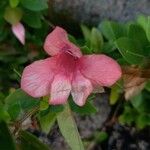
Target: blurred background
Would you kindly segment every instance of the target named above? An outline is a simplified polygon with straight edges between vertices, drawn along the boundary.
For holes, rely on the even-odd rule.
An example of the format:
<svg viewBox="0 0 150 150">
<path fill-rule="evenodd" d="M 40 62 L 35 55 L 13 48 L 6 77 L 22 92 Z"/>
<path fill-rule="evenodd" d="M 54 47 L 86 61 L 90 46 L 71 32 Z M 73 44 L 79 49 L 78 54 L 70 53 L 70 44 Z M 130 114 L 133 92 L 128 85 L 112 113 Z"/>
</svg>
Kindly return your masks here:
<svg viewBox="0 0 150 150">
<path fill-rule="evenodd" d="M 2 137 L 6 133 L 0 132 L 0 144 L 9 145 L 9 136 L 12 136 L 17 146 L 19 142 L 23 145 L 20 149 L 29 150 L 32 148 L 38 149 L 42 148 L 24 141 L 15 134 L 21 129 L 27 131 L 47 146 L 55 150 L 59 149 L 64 150 L 70 149 L 63 137 L 56 122 L 56 117 L 49 116 L 43 117 L 45 120 L 39 119 L 39 112 L 34 113 L 25 118 L 26 114 L 33 106 L 38 105 L 34 103 L 24 106 L 26 99 L 30 99 L 25 93 L 15 90 L 20 88 L 20 77 L 25 66 L 36 60 L 48 57 L 43 49 L 43 45 L 46 35 L 53 30 L 55 26 L 60 26 L 67 30 L 70 36 L 70 40 L 78 45 L 85 54 L 98 53 L 104 53 L 117 60 L 123 66 L 132 67 L 124 71 L 124 75 L 128 75 L 129 77 L 125 77 L 124 82 L 120 81 L 115 85 L 109 89 L 105 88 L 105 93 L 91 95 L 89 99 L 94 104 L 79 108 L 70 103 L 80 135 L 87 150 L 150 150 L 150 108 L 150 84 L 149 79 L 150 75 L 149 71 L 150 41 L 150 13 L 150 0 L 60 0 L 1 0 L 0 3 L 0 101 L 0 120 L 4 120 L 5 125 L 1 124 L 2 129 L 10 129 L 11 133 L 7 138 Z M 136 54 L 131 57 L 121 52 L 129 46 L 122 46 L 121 42 L 116 40 L 123 37 L 128 37 L 137 42 L 134 46 L 141 42 L 145 53 L 143 54 L 146 58 L 141 62 L 137 59 L 138 51 L 131 51 Z M 12 30 L 12 27 L 18 23 L 21 23 L 25 31 L 25 44 L 21 43 L 18 38 Z M 40 111 L 40 117 L 46 114 L 43 110 L 47 112 L 49 108 L 44 106 Z M 40 122 L 45 122 L 49 118 L 55 118 L 53 123 L 47 122 L 46 127 Z M 53 113 L 60 112 L 63 108 L 53 108 Z M 131 88 L 127 92 L 126 86 L 131 82 Z M 126 98 L 125 94 L 129 96 L 129 91 L 131 91 L 132 98 Z M 22 118 L 24 118 L 18 128 L 17 124 Z M 19 133 L 24 137 L 29 137 L 24 133 Z M 131 45 L 130 42 L 122 41 L 127 45 Z M 94 36 L 94 42 L 89 38 Z M 102 43 L 102 45 L 95 43 L 95 41 Z M 130 77 L 128 72 L 131 68 L 131 72 Z M 25 107 L 18 104 L 22 98 L 21 104 Z M 26 144 L 31 146 L 25 148 Z M 10 147 L 6 147 L 5 150 L 10 149 Z M 86 33 L 91 33 L 88 37 Z M 95 47 L 98 51 L 94 51 Z"/>
</svg>

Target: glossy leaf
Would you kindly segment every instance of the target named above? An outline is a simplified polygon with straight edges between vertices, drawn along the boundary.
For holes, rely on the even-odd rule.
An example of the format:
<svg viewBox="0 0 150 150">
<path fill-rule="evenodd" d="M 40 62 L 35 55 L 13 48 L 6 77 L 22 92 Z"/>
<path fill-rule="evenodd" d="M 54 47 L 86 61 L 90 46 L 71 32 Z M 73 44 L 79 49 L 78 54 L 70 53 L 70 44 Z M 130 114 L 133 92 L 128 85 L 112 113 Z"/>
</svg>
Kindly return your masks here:
<svg viewBox="0 0 150 150">
<path fill-rule="evenodd" d="M 65 107 L 64 111 L 60 113 L 57 117 L 58 124 L 61 132 L 69 146 L 70 146 L 72 150 L 84 150 L 84 147 L 81 140 L 77 127 L 74 120 L 70 109 L 68 104 L 66 104 Z"/>
</svg>

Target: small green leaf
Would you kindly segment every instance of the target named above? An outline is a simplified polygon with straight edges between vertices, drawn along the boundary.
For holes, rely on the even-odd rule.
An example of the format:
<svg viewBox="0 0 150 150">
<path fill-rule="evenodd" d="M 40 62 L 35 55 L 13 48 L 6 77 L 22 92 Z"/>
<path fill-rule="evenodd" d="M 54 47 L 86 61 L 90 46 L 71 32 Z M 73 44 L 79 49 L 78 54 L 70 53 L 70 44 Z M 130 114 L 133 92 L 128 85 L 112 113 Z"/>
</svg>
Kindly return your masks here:
<svg viewBox="0 0 150 150">
<path fill-rule="evenodd" d="M 131 103 L 135 109 L 139 110 L 143 101 L 142 93 L 139 94 L 131 98 L 133 99 L 129 100 L 131 101 Z"/>
<path fill-rule="evenodd" d="M 81 27 L 82 32 L 85 40 L 87 43 L 90 41 L 91 33 L 90 29 L 86 26 L 82 24 Z"/>
<path fill-rule="evenodd" d="M 41 28 L 42 25 L 41 20 L 41 16 L 39 12 L 35 12 L 29 11 L 26 10 L 24 14 L 23 21 L 28 25 L 33 28 Z"/>
<path fill-rule="evenodd" d="M 12 136 L 11 135 L 10 131 L 9 130 L 6 123 L 4 121 L 0 121 L 0 149 L 3 150 L 16 150 L 15 144 Z"/>
<path fill-rule="evenodd" d="M 150 81 L 148 81 L 145 86 L 145 88 L 149 93 L 150 91 Z"/>
<path fill-rule="evenodd" d="M 16 7 L 18 5 L 20 1 L 21 0 L 9 0 L 9 3 L 12 8 Z"/>
<path fill-rule="evenodd" d="M 136 110 L 137 111 L 140 113 L 150 113 L 149 104 L 150 106 L 149 92 L 147 97 L 145 92 L 148 92 L 146 91 L 142 91 L 142 95 L 141 93 L 131 99 L 131 103 Z"/>
<path fill-rule="evenodd" d="M 11 119 L 9 113 L 5 110 L 3 106 L 0 106 L 0 121 L 6 121 L 7 122 Z"/>
<path fill-rule="evenodd" d="M 97 112 L 97 110 L 95 106 L 90 102 L 89 101 L 88 99 L 85 104 L 85 105 L 81 107 L 75 104 L 71 98 L 69 101 L 69 102 L 71 110 L 82 115 L 92 114 Z"/>
<path fill-rule="evenodd" d="M 96 132 L 95 137 L 96 142 L 99 143 L 103 142 L 103 141 L 107 140 L 108 136 L 107 132 L 102 131 L 100 132 Z"/>
<path fill-rule="evenodd" d="M 137 19 L 137 23 L 142 27 L 144 27 L 142 28 L 146 31 L 148 21 L 146 16 L 140 15 L 139 15 Z"/>
<path fill-rule="evenodd" d="M 88 46 L 84 46 L 80 48 L 84 55 L 85 54 L 92 54 L 92 50 L 87 47 Z"/>
<path fill-rule="evenodd" d="M 42 130 L 43 131 L 48 134 L 50 131 L 50 130 L 54 124 L 56 120 L 57 115 L 58 114 L 50 111 L 46 114 L 45 115 L 41 115 L 41 113 L 38 118 L 39 119 Z"/>
<path fill-rule="evenodd" d="M 66 104 L 63 112 L 60 113 L 57 117 L 58 124 L 61 132 L 68 144 L 71 148 L 73 150 L 84 150 L 84 147 L 79 134 L 77 127 L 71 113 L 71 111 L 68 104 Z"/>
<path fill-rule="evenodd" d="M 70 34 L 68 34 L 68 37 L 69 41 L 70 41 L 75 44 L 77 45 L 77 42 L 74 36 Z"/>
<path fill-rule="evenodd" d="M 144 60 L 143 51 L 141 47 L 138 42 L 135 41 L 131 39 L 125 37 L 121 37 L 123 38 L 119 38 L 118 41 L 117 39 L 115 43 L 119 51 L 123 57 L 128 63 L 133 64 L 137 64 L 141 65 L 141 64 Z"/>
<path fill-rule="evenodd" d="M 57 106 L 50 105 L 49 108 L 50 111 L 52 112 L 59 113 L 57 112 L 62 112 L 64 110 L 64 106 L 62 105 L 55 105 Z"/>
<path fill-rule="evenodd" d="M 137 21 L 140 26 L 145 30 L 148 40 L 150 41 L 150 16 L 146 16 L 140 15 L 139 17 L 138 15 Z"/>
<path fill-rule="evenodd" d="M 142 129 L 145 127 L 150 125 L 150 115 L 146 114 L 140 114 L 137 118 L 136 122 L 137 128 Z"/>
<path fill-rule="evenodd" d="M 103 46 L 102 52 L 107 53 L 107 54 L 112 52 L 116 50 L 116 49 L 115 45 L 113 41 L 108 41 L 110 42 L 105 42 Z"/>
<path fill-rule="evenodd" d="M 21 19 L 22 17 L 22 10 L 19 8 L 15 8 L 7 7 L 5 10 L 4 17 L 7 22 L 13 25 L 14 24 L 18 23 Z"/>
<path fill-rule="evenodd" d="M 150 42 L 150 16 L 148 16 L 148 21 L 146 31 L 147 37 Z"/>
<path fill-rule="evenodd" d="M 37 137 L 26 131 L 21 130 L 19 133 L 19 137 L 18 137 L 20 141 L 20 142 L 19 146 L 20 144 L 20 149 L 23 150 L 33 150 L 31 149 L 35 150 L 33 149 L 38 150 L 50 150 L 50 148 L 46 145 L 41 142 Z"/>
<path fill-rule="evenodd" d="M 40 11 L 48 8 L 48 3 L 47 5 L 48 1 L 49 0 L 21 0 L 21 4 L 24 5 L 22 6 L 30 10 L 35 11 Z"/>
<path fill-rule="evenodd" d="M 115 85 L 112 87 L 111 86 L 110 100 L 110 104 L 113 105 L 118 101 L 120 94 L 120 88 L 117 84 Z"/>
<path fill-rule="evenodd" d="M 91 45 L 91 49 L 96 53 L 101 52 L 102 51 L 103 43 L 103 38 L 99 30 L 95 28 L 92 28 L 90 40 Z"/>
<path fill-rule="evenodd" d="M 40 111 L 45 110 L 49 108 L 48 98 L 46 97 L 44 97 L 40 102 Z"/>
<path fill-rule="evenodd" d="M 104 36 L 109 40 L 113 40 L 113 41 L 121 37 L 126 36 L 126 27 L 121 24 L 115 22 L 109 21 L 103 21 L 99 26 L 100 29 Z"/>
<path fill-rule="evenodd" d="M 124 106 L 124 111 L 123 112 L 119 117 L 119 122 L 124 125 L 125 124 L 131 125 L 131 123 L 133 123 L 136 119 L 138 114 L 137 111 L 130 106 L 126 105 L 128 106 Z"/>
</svg>

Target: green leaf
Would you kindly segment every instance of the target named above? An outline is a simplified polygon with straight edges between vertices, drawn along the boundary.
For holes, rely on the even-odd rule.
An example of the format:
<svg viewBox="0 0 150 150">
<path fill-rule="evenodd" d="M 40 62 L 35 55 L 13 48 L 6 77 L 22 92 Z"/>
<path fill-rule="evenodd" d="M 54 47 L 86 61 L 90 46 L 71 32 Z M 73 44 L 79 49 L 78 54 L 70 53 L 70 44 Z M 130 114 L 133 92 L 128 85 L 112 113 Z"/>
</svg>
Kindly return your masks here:
<svg viewBox="0 0 150 150">
<path fill-rule="evenodd" d="M 137 118 L 136 122 L 137 128 L 142 129 L 145 127 L 150 125 L 150 115 L 144 114 L 140 114 Z"/>
<path fill-rule="evenodd" d="M 13 25 L 14 24 L 18 23 L 21 19 L 22 17 L 22 10 L 19 8 L 15 8 L 7 7 L 5 10 L 4 17 L 7 22 Z"/>
<path fill-rule="evenodd" d="M 81 27 L 82 32 L 85 40 L 87 43 L 90 41 L 91 33 L 90 29 L 86 26 L 82 24 Z"/>
<path fill-rule="evenodd" d="M 137 19 L 137 23 L 142 27 L 144 27 L 142 28 L 146 31 L 148 21 L 146 16 L 140 15 L 139 15 Z"/>
<path fill-rule="evenodd" d="M 144 56 L 142 54 L 143 52 L 141 46 L 138 44 L 139 43 L 131 39 L 125 37 L 121 37 L 123 38 L 119 38 L 118 41 L 117 39 L 115 43 L 119 51 L 123 57 L 128 63 L 133 64 L 137 64 L 141 65 L 141 64 L 144 60 Z"/>
<path fill-rule="evenodd" d="M 79 134 L 77 127 L 71 113 L 71 111 L 68 104 L 66 104 L 65 107 L 64 111 L 60 113 L 57 117 L 58 124 L 61 132 L 68 144 L 71 148 L 73 150 L 84 150 L 84 147 Z"/>
<path fill-rule="evenodd" d="M 99 143 L 103 142 L 103 141 L 107 140 L 108 136 L 107 132 L 103 131 L 99 132 L 96 132 L 95 137 L 96 142 Z"/>
<path fill-rule="evenodd" d="M 92 50 L 87 47 L 88 46 L 84 46 L 80 48 L 83 54 L 92 54 Z"/>
<path fill-rule="evenodd" d="M 40 11 L 48 8 L 47 0 L 21 0 L 21 4 L 24 5 L 22 6 L 30 10 L 35 11 Z"/>
<path fill-rule="evenodd" d="M 3 121 L 1 120 L 8 122 L 10 120 L 10 116 L 8 112 L 2 107 L 0 105 L 0 121 Z"/>
<path fill-rule="evenodd" d="M 103 46 L 102 52 L 107 53 L 107 54 L 112 52 L 116 50 L 116 49 L 115 45 L 113 41 L 108 41 L 110 42 L 105 42 Z"/>
<path fill-rule="evenodd" d="M 42 115 L 40 114 L 38 118 L 39 119 L 42 130 L 43 131 L 48 134 L 50 131 L 50 130 L 54 124 L 56 120 L 57 115 L 58 114 L 50 111 L 48 111 L 50 112 L 44 115 Z"/>
<path fill-rule="evenodd" d="M 113 40 L 113 41 L 121 37 L 126 36 L 126 28 L 121 24 L 110 21 L 103 21 L 99 26 L 100 29 L 104 36 L 109 40 Z"/>
<path fill-rule="evenodd" d="M 102 51 L 103 43 L 103 38 L 99 30 L 93 27 L 91 33 L 90 41 L 91 45 L 91 49 L 96 53 L 101 52 Z"/>
<path fill-rule="evenodd" d="M 142 91 L 142 95 L 141 93 L 131 99 L 131 103 L 136 110 L 137 111 L 140 113 L 150 113 L 149 104 L 150 106 L 149 92 L 146 91 Z M 147 94 L 145 93 L 147 92 Z"/>
<path fill-rule="evenodd" d="M 26 112 L 38 106 L 39 106 L 39 102 L 41 102 L 36 99 L 28 95 L 23 91 L 21 89 L 17 89 L 16 91 L 11 94 L 7 97 L 6 97 L 5 101 L 6 105 L 5 103 L 6 110 L 8 110 L 9 114 L 12 118 L 12 120 L 14 120 L 21 115 L 21 114 Z"/>
<path fill-rule="evenodd" d="M 18 5 L 20 1 L 21 0 L 9 0 L 9 3 L 12 8 L 16 7 Z"/>
<path fill-rule="evenodd" d="M 116 104 L 117 100 L 118 101 L 120 94 L 120 88 L 117 84 L 115 85 L 111 88 L 110 99 L 110 104 L 112 105 Z"/>
<path fill-rule="evenodd" d="M 122 124 L 126 124 L 130 125 L 134 122 L 135 122 L 137 118 L 139 115 L 139 114 L 136 109 L 135 109 L 129 105 L 125 105 L 124 107 L 124 111 L 123 112 L 119 117 L 119 122 Z"/>
<path fill-rule="evenodd" d="M 68 34 L 68 37 L 69 41 L 70 41 L 75 44 L 77 45 L 77 42 L 74 36 L 70 34 Z"/>
<path fill-rule="evenodd" d="M 146 86 L 145 84 L 145 88 L 149 93 L 150 91 L 150 81 L 147 81 Z"/>
<path fill-rule="evenodd" d="M 146 31 L 147 37 L 150 42 L 150 17 L 149 15 L 148 20 Z"/>
<path fill-rule="evenodd" d="M 143 102 L 143 100 L 142 93 L 139 94 L 133 97 L 132 98 L 130 101 L 131 103 L 135 109 L 139 110 Z"/>
<path fill-rule="evenodd" d="M 23 150 L 35 150 L 33 149 L 38 150 L 50 150 L 50 148 L 46 145 L 41 142 L 37 137 L 26 131 L 21 130 L 19 133 L 20 145 L 20 149 Z"/>
<path fill-rule="evenodd" d="M 146 16 L 140 15 L 139 17 L 138 15 L 137 21 L 140 26 L 145 30 L 148 40 L 150 41 L 150 16 Z"/>
<path fill-rule="evenodd" d="M 85 104 L 85 105 L 81 107 L 75 104 L 71 98 L 69 101 L 69 102 L 71 110 L 82 115 L 92 114 L 97 112 L 97 110 L 95 106 L 90 102 L 89 101 L 88 99 Z"/>
<path fill-rule="evenodd" d="M 48 97 L 44 97 L 40 102 L 40 111 L 45 110 L 49 108 L 49 105 L 48 101 L 49 97 L 47 98 Z"/>
<path fill-rule="evenodd" d="M 62 112 L 64 110 L 64 106 L 62 105 L 55 105 L 57 106 L 50 105 L 49 108 L 50 111 L 52 112 L 59 113 L 57 112 Z"/>
<path fill-rule="evenodd" d="M 141 45 L 145 46 L 148 45 L 148 41 L 146 35 L 146 34 L 143 28 L 138 25 L 134 24 L 130 24 L 128 34 L 129 38 L 136 40 L 141 43 Z"/>
<path fill-rule="evenodd" d="M 11 134 L 8 128 L 6 123 L 4 121 L 0 121 L 0 148 L 3 150 L 16 150 L 14 141 L 12 136 L 11 135 Z"/>
<path fill-rule="evenodd" d="M 39 12 L 25 11 L 24 15 L 23 20 L 26 24 L 33 28 L 41 28 L 42 25 L 41 20 L 41 14 Z"/>
</svg>

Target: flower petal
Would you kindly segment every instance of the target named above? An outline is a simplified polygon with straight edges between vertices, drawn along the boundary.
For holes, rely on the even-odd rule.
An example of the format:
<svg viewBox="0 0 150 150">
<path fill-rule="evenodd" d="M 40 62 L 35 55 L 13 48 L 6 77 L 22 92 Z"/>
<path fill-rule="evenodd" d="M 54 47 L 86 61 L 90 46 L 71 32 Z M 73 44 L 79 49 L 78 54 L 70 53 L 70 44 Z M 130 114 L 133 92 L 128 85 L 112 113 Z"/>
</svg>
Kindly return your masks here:
<svg viewBox="0 0 150 150">
<path fill-rule="evenodd" d="M 90 81 L 91 80 L 86 79 L 78 70 L 77 73 L 76 72 L 75 77 L 72 82 L 72 88 L 71 93 L 74 101 L 77 105 L 82 106 L 84 105 L 88 96 L 89 96 L 93 89 L 92 84 Z"/>
<path fill-rule="evenodd" d="M 35 62 L 28 66 L 24 69 L 21 81 L 21 88 L 30 95 L 34 97 L 38 97 L 45 96 L 49 94 L 50 94 L 50 89 L 51 83 L 53 79 L 55 72 L 55 60 L 52 58 L 48 58 L 44 60 L 40 60 Z"/>
<path fill-rule="evenodd" d="M 97 84 L 101 86 L 108 86 L 108 87 L 112 85 L 120 78 L 122 73 L 121 74 L 121 69 L 117 62 L 111 58 L 105 55 L 88 55 L 80 58 L 79 62 L 80 70 L 83 75 L 91 80 L 93 84 Z"/>
<path fill-rule="evenodd" d="M 25 30 L 23 25 L 19 22 L 20 23 L 18 23 L 14 25 L 12 25 L 12 31 L 13 33 L 17 38 L 24 46 L 25 42 Z"/>
<path fill-rule="evenodd" d="M 51 85 L 51 94 L 50 98 L 51 97 L 49 101 L 50 104 L 55 105 L 60 104 L 64 104 L 67 100 L 69 96 L 71 90 L 71 86 L 70 79 L 65 76 L 61 74 L 57 74 L 54 79 Z"/>
<path fill-rule="evenodd" d="M 81 57 L 82 54 L 81 53 L 80 49 L 68 40 L 67 33 L 64 29 L 60 27 L 56 27 L 46 38 L 44 45 L 44 48 L 47 53 L 52 56 L 56 55 L 61 52 L 65 52 L 64 51 L 71 54 L 72 55 L 77 57 Z"/>
</svg>

